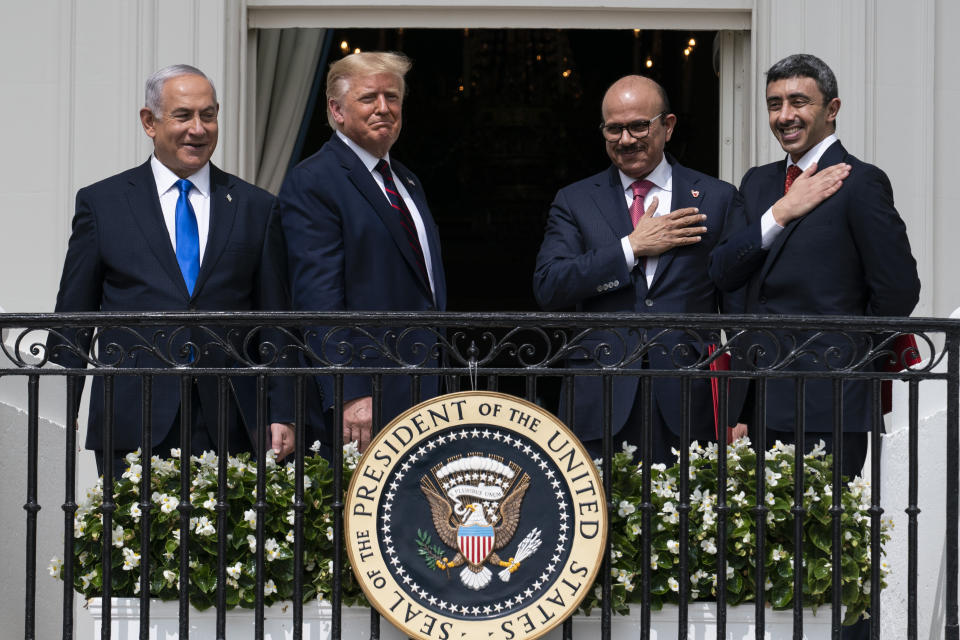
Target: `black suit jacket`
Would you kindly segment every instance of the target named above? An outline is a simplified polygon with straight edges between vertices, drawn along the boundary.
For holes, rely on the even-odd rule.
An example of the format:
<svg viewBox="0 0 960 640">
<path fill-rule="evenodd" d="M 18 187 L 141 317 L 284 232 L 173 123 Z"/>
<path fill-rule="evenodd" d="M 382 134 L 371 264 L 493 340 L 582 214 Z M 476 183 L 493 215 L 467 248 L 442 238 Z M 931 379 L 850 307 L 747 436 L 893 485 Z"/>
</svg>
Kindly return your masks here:
<svg viewBox="0 0 960 640">
<path fill-rule="evenodd" d="M 391 157 L 392 170 L 415 202 L 425 226 L 431 260 L 435 296 L 420 270 L 398 215 L 364 163 L 335 133 L 320 150 L 289 171 L 279 195 L 282 226 L 288 249 L 293 308 L 299 311 L 443 311 L 446 307 L 446 288 L 438 229 L 432 218 L 420 180 L 402 164 Z M 335 364 L 391 368 L 406 364 L 436 365 L 437 332 L 427 329 L 373 328 L 333 330 L 329 327 L 317 327 L 308 332 L 308 343 L 316 357 L 305 362 L 310 366 Z M 382 415 L 384 424 L 412 405 L 410 378 L 405 375 L 383 376 Z M 347 376 L 344 381 L 344 401 L 373 394 L 369 376 Z M 328 410 L 334 403 L 333 378 L 327 374 L 316 378 L 323 409 Z M 438 394 L 439 380 L 434 375 L 421 378 L 420 396 L 428 398 Z M 341 343 L 351 346 L 346 353 L 338 350 Z"/>
<path fill-rule="evenodd" d="M 707 231 L 699 243 L 673 249 L 661 255 L 650 288 L 639 268 L 628 269 L 620 240 L 633 230 L 618 170 L 614 167 L 560 190 L 551 207 L 544 238 L 537 259 L 533 283 L 536 300 L 546 311 L 571 308 L 584 312 L 683 313 L 715 313 L 740 310 L 739 293 L 724 297 L 707 275 L 707 256 L 720 237 L 725 220 L 741 205 L 735 188 L 729 184 L 682 166 L 668 155 L 672 170 L 672 194 L 670 210 L 696 206 L 706 217 Z M 671 370 L 697 362 L 716 337 L 677 329 L 661 334 L 655 330 L 649 333 L 666 349 L 654 348 L 648 354 L 650 368 Z M 644 338 L 639 331 L 593 331 L 567 362 L 573 367 L 615 363 L 633 353 Z M 595 440 L 602 435 L 602 396 L 599 378 L 582 376 L 575 381 L 575 410 L 573 428 L 582 440 Z M 691 439 L 715 440 L 715 430 L 710 385 L 706 377 L 692 381 L 691 408 L 692 422 Z M 656 378 L 653 383 L 653 398 L 670 430 L 680 435 L 683 402 L 680 379 Z M 638 377 L 614 376 L 612 397 L 612 434 L 623 429 L 638 393 Z M 610 346 L 610 352 L 600 350 L 601 342 Z M 740 405 L 730 412 L 735 417 Z M 630 366 L 642 366 L 639 359 Z"/>
<path fill-rule="evenodd" d="M 188 293 L 163 219 L 150 161 L 77 191 L 76 209 L 56 305 L 56 312 L 187 311 L 281 310 L 289 307 L 284 267 L 285 255 L 274 196 L 210 165 L 210 217 L 208 238 L 193 295 Z M 193 365 L 205 367 L 230 367 L 238 365 L 221 347 L 202 349 L 202 345 L 215 341 L 207 333 L 192 330 L 170 333 L 173 328 L 147 327 L 134 331 L 112 329 L 103 332 L 97 341 L 100 361 L 113 362 L 120 368 L 169 366 L 144 346 L 154 344 L 162 356 L 183 364 L 191 357 L 181 348 L 188 339 L 201 347 Z M 141 385 L 137 377 L 116 375 L 114 386 L 114 445 L 117 450 L 135 449 L 140 445 Z M 151 415 L 153 444 L 161 441 L 173 425 L 180 403 L 179 377 L 159 374 L 153 378 Z M 256 397 L 254 377 L 231 377 L 230 426 L 244 425 L 255 443 Z M 95 376 L 92 389 L 86 448 L 102 450 L 101 429 L 104 412 L 102 376 Z M 293 422 L 289 386 L 271 378 L 270 421 Z M 197 383 L 204 420 L 210 428 L 218 424 L 217 379 L 202 376 Z M 84 360 L 53 334 L 48 342 L 52 361 L 71 367 L 84 367 Z M 84 354 L 91 349 L 89 332 L 65 332 Z M 228 339 L 226 329 L 211 327 L 220 340 Z M 245 346 L 233 335 L 234 348 L 243 351 Z M 105 350 L 109 344 L 119 345 L 119 353 Z"/>
<path fill-rule="evenodd" d="M 767 251 L 761 248 L 760 218 L 784 193 L 786 160 L 754 168 L 745 173 L 740 190 L 746 207 L 729 220 L 721 242 L 711 255 L 710 275 L 723 290 L 731 290 L 748 284 L 746 312 L 760 314 L 909 316 L 919 299 L 920 283 L 903 221 L 895 209 L 890 181 L 881 169 L 854 158 L 837 141 L 826 150 L 817 166 L 821 169 L 840 163 L 850 163 L 852 171 L 839 191 L 806 215 L 791 222 L 781 231 Z M 833 334 L 817 336 L 802 331 L 750 336 L 751 340 L 764 346 L 766 355 L 754 365 L 767 366 L 812 338 L 805 348 L 807 354 L 786 365 L 789 371 L 819 371 L 846 367 L 857 361 L 877 338 L 865 333 L 850 337 Z M 770 380 L 767 391 L 767 425 L 773 430 L 792 431 L 795 427 L 795 386 L 792 380 Z M 806 431 L 832 432 L 832 382 L 808 380 L 805 391 Z M 867 383 L 844 382 L 844 431 L 868 431 L 872 425 Z M 872 362 L 866 370 L 875 370 Z"/>
</svg>

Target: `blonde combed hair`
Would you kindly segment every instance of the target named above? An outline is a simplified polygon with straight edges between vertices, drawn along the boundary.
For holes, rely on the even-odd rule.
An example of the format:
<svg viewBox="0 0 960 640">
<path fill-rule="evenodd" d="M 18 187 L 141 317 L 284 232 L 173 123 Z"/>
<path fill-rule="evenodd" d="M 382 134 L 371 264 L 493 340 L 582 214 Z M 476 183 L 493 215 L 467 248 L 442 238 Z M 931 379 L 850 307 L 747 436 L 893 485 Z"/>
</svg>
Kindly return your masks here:
<svg viewBox="0 0 960 640">
<path fill-rule="evenodd" d="M 357 52 L 349 55 L 331 64 L 326 78 L 326 96 L 328 105 L 330 100 L 340 101 L 349 89 L 350 79 L 383 73 L 388 73 L 394 75 L 400 80 L 401 92 L 405 95 L 406 88 L 404 78 L 406 74 L 412 67 L 412 61 L 402 53 L 392 52 Z M 328 121 L 332 128 L 337 129 L 337 125 L 328 107 L 327 111 Z"/>
</svg>

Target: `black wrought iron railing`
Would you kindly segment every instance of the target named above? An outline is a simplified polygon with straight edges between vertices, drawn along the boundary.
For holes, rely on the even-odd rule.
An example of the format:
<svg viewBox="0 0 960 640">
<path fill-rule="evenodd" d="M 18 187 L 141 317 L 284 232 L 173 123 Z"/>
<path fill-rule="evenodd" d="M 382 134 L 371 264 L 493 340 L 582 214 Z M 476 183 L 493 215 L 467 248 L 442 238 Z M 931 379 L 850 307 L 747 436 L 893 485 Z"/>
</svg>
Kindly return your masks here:
<svg viewBox="0 0 960 640">
<path fill-rule="evenodd" d="M 371 381 L 374 425 L 383 423 L 385 388 L 402 378 L 411 406 L 424 398 L 424 381 L 439 376 L 443 392 L 471 387 L 512 392 L 566 416 L 572 430 L 578 400 L 572 383 L 581 376 L 601 380 L 602 469 L 612 468 L 611 406 L 615 379 L 638 377 L 642 405 L 650 408 L 655 380 L 681 379 L 683 424 L 681 449 L 690 443 L 691 381 L 716 380 L 719 423 L 734 422 L 727 392 L 738 384 L 753 382 L 754 449 L 764 451 L 772 438 L 765 430 L 769 384 L 793 383 L 796 442 L 803 442 L 804 417 L 812 389 L 831 410 L 830 433 L 839 452 L 844 439 L 843 397 L 854 384 L 869 397 L 872 553 L 871 584 L 881 584 L 881 517 L 885 510 L 904 509 L 908 519 L 907 638 L 919 638 L 917 593 L 918 577 L 918 532 L 925 523 L 918 507 L 919 431 L 918 406 L 931 381 L 946 385 L 946 441 L 931 445 L 946 448 L 944 495 L 946 555 L 942 637 L 958 640 L 958 497 L 960 493 L 960 431 L 958 425 L 960 366 L 960 322 L 935 319 L 530 313 L 436 314 L 379 313 L 127 313 L 119 314 L 0 314 L 4 338 L 0 379 L 25 379 L 27 455 L 23 637 L 37 638 L 37 524 L 40 507 L 63 509 L 62 638 L 74 638 L 74 526 L 77 507 L 77 431 L 64 429 L 63 502 L 58 505 L 38 503 L 38 476 L 42 464 L 38 444 L 41 379 L 66 378 L 64 422 L 72 424 L 79 411 L 81 379 L 102 379 L 103 500 L 100 510 L 104 532 L 109 532 L 115 511 L 113 453 L 119 419 L 140 423 L 139 446 L 150 449 L 155 388 L 171 377 L 180 385 L 181 451 L 191 451 L 192 386 L 197 379 L 214 381 L 221 408 L 228 405 L 237 378 L 254 380 L 258 452 L 267 450 L 268 399 L 279 381 L 287 386 L 296 428 L 294 514 L 292 636 L 301 639 L 304 531 L 318 523 L 304 521 L 304 461 L 309 443 L 310 386 L 316 376 L 329 376 L 333 422 L 329 444 L 333 473 L 333 535 L 339 541 L 343 534 L 342 415 L 345 379 L 367 375 Z M 881 409 L 882 381 L 906 381 L 909 430 L 907 505 L 882 503 L 883 469 L 879 444 L 884 425 Z M 840 638 L 843 554 L 840 455 L 834 461 L 832 484 L 832 637 Z M 180 638 L 189 635 L 189 557 L 192 505 L 189 469 L 183 464 L 178 508 L 180 516 Z M 217 638 L 225 637 L 226 591 L 227 456 L 219 457 L 216 505 L 220 560 L 217 567 Z M 730 509 L 725 491 L 719 491 L 714 509 L 717 521 L 717 636 L 725 638 L 727 534 Z M 265 468 L 257 465 L 255 638 L 263 638 Z M 142 457 L 140 549 L 149 549 L 151 528 L 150 455 Z M 802 549 L 804 457 L 797 446 L 794 471 L 794 549 Z M 691 599 L 685 537 L 681 536 L 678 638 L 687 637 L 686 610 Z M 119 415 L 113 401 L 119 379 L 137 379 L 140 416 Z M 803 637 L 803 552 L 793 553 L 794 637 Z M 601 638 L 610 638 L 612 583 L 609 552 L 600 575 Z M 332 638 L 340 638 L 342 547 L 333 544 Z M 764 482 L 757 482 L 753 529 L 757 556 L 763 559 L 767 512 Z M 150 557 L 145 552 L 140 560 L 141 638 L 147 638 L 150 615 Z M 110 638 L 111 573 L 119 570 L 108 560 L 102 564 L 103 638 Z M 687 456 L 680 456 L 679 525 L 686 532 L 690 511 Z M 642 570 L 640 638 L 649 638 L 651 573 Z M 880 588 L 872 589 L 870 608 L 871 636 L 879 639 L 883 615 Z M 651 531 L 650 478 L 643 474 L 643 531 Z M 898 337 L 914 334 L 923 363 L 902 367 L 912 361 Z M 763 637 L 767 607 L 759 596 L 754 611 L 758 639 Z M 638 454 L 641 460 L 650 460 L 650 411 L 646 409 L 643 424 L 647 436 Z M 218 445 L 225 450 L 229 420 L 222 410 L 217 419 Z M 727 460 L 717 457 L 718 487 L 727 486 Z M 766 584 L 766 562 L 754 562 L 756 585 Z M 710 366 L 728 354 L 734 361 L 731 371 Z M 380 637 L 380 618 L 371 615 L 371 638 Z M 650 539 L 642 541 L 644 566 L 650 567 Z M 111 535 L 103 535 L 103 558 L 110 558 Z M 717 430 L 721 452 L 728 445 L 726 429 Z M 758 454 L 756 474 L 765 474 L 764 456 Z M 563 628 L 564 639 L 574 637 L 570 621 Z M 603 480 L 609 499 L 611 473 Z"/>
</svg>

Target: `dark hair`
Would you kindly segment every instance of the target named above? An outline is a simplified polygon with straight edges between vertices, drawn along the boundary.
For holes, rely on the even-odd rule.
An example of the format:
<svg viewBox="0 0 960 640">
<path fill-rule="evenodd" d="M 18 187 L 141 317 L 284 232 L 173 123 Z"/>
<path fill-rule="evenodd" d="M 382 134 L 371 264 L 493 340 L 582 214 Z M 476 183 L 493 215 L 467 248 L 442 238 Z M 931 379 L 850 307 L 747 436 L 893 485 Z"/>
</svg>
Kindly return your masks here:
<svg viewBox="0 0 960 640">
<path fill-rule="evenodd" d="M 780 80 L 799 77 L 808 77 L 814 79 L 826 102 L 838 97 L 838 91 L 836 78 L 829 66 L 817 57 L 809 54 L 793 54 L 777 62 L 766 72 L 767 84 Z"/>
</svg>

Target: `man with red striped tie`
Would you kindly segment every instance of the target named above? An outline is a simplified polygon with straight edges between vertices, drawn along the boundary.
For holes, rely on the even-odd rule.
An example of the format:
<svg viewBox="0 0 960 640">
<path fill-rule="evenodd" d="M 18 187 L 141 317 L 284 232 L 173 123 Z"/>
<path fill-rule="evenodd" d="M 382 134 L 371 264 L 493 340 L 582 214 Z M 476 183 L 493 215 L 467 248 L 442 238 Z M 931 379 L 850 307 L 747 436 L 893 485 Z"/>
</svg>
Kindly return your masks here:
<svg viewBox="0 0 960 640">
<path fill-rule="evenodd" d="M 919 298 L 920 283 L 903 221 L 894 206 L 891 184 L 882 170 L 848 154 L 835 133 L 840 103 L 835 74 L 821 59 L 808 54 L 795 54 L 776 63 L 767 71 L 766 98 L 770 129 L 787 155 L 781 161 L 750 169 L 741 181 L 742 215 L 727 218 L 723 238 L 710 255 L 710 276 L 726 292 L 747 286 L 746 312 L 780 315 L 910 316 Z M 875 411 L 867 382 L 846 380 L 841 395 L 835 399 L 831 380 L 808 378 L 805 384 L 804 431 L 807 451 L 822 439 L 829 454 L 833 451 L 834 402 L 842 402 L 842 473 L 851 477 L 862 470 Z M 795 345 L 804 344 L 804 353 L 786 365 L 786 369 L 799 372 L 822 371 L 860 361 L 867 349 L 877 344 L 877 336 L 821 334 L 779 331 L 776 340 L 753 336 L 767 354 L 754 363 L 732 363 L 734 368 L 772 365 L 766 358 L 777 357 L 783 362 Z M 764 416 L 745 415 L 753 430 L 765 421 L 770 438 L 794 442 L 796 421 L 796 395 L 794 379 L 768 380 Z"/>
<path fill-rule="evenodd" d="M 328 71 L 326 91 L 329 122 L 335 132 L 320 150 L 290 171 L 279 194 L 281 218 L 287 244 L 293 308 L 300 311 L 330 310 L 441 311 L 446 307 L 446 289 L 438 232 L 419 179 L 389 154 L 401 131 L 405 76 L 411 67 L 410 59 L 398 53 L 358 52 L 334 62 Z M 328 362 L 376 367 L 397 366 L 398 362 L 431 364 L 437 334 L 429 329 L 352 331 L 315 328 L 307 333 L 308 343 L 320 360 L 305 362 L 308 366 Z M 343 387 L 343 441 L 357 441 L 363 450 L 371 438 L 374 401 L 381 403 L 383 424 L 416 402 L 438 394 L 439 378 L 428 376 L 420 378 L 419 395 L 415 396 L 408 376 L 384 375 L 380 394 L 375 392 L 369 376 L 345 376 Z M 318 376 L 316 390 L 327 426 L 333 425 L 334 383 L 332 376 Z"/>
</svg>

